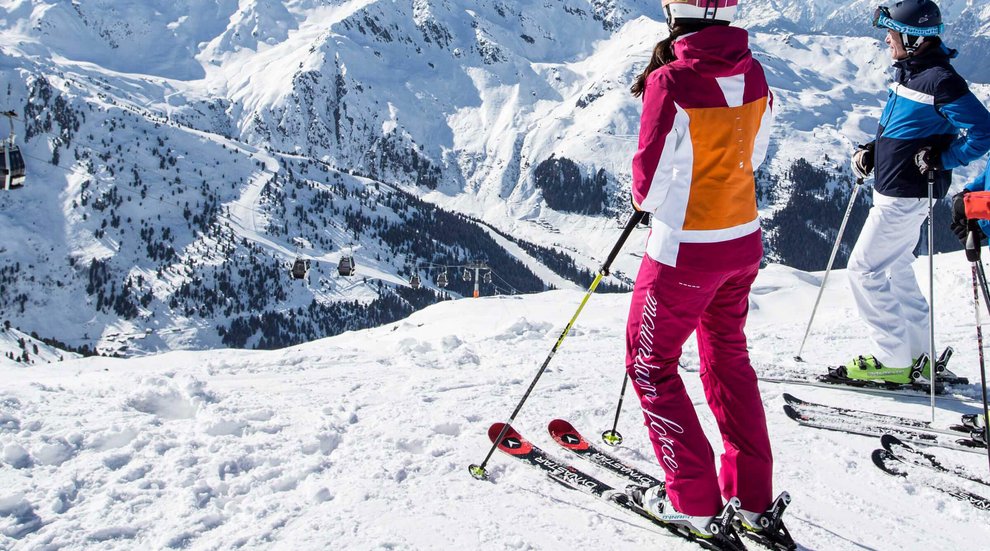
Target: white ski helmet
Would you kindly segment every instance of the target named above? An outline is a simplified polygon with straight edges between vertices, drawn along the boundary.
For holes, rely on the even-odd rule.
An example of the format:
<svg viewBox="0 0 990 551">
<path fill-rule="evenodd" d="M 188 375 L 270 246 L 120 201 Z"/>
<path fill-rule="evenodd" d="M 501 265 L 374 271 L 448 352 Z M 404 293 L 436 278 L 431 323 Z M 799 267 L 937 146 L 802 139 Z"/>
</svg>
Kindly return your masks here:
<svg viewBox="0 0 990 551">
<path fill-rule="evenodd" d="M 739 0 L 662 0 L 662 5 L 667 17 L 668 26 L 672 27 L 677 23 L 698 24 L 718 24 L 727 25 L 734 20 Z"/>
</svg>

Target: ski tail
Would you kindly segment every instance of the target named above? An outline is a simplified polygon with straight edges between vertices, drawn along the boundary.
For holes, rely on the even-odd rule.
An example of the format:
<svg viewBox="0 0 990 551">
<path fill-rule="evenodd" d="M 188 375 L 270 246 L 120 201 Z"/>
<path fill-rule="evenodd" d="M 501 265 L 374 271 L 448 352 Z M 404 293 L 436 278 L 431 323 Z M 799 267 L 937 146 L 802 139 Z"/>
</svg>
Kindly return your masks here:
<svg viewBox="0 0 990 551">
<path fill-rule="evenodd" d="M 893 435 L 887 434 L 881 438 L 882 447 L 895 456 L 898 460 L 948 475 L 953 476 L 990 487 L 990 482 L 982 478 L 972 475 L 960 466 L 943 464 L 937 457 L 931 454 L 917 449 L 903 442 Z"/>
<path fill-rule="evenodd" d="M 920 484 L 971 505 L 981 510 L 990 511 L 990 500 L 984 497 L 949 483 L 935 483 L 927 481 L 924 477 L 919 477 Z M 905 462 L 895 454 L 885 449 L 876 449 L 871 456 L 875 465 L 883 471 L 893 476 L 909 478 L 913 464 Z"/>
<path fill-rule="evenodd" d="M 904 477 L 908 476 L 906 469 L 902 468 L 901 464 L 897 459 L 895 455 L 889 451 L 884 449 L 875 449 L 872 454 L 872 462 L 881 470 L 893 476 Z"/>
<path fill-rule="evenodd" d="M 833 411 L 822 411 L 816 408 L 799 407 L 791 404 L 786 404 L 782 407 L 789 418 L 805 426 L 857 435 L 879 437 L 885 434 L 893 434 L 903 441 L 922 446 L 933 446 L 974 453 L 981 453 L 982 444 L 971 439 L 957 439 L 948 437 L 940 431 L 934 431 L 908 426 L 897 426 L 881 423 L 852 414 Z M 959 435 L 950 431 L 950 435 Z"/>
</svg>

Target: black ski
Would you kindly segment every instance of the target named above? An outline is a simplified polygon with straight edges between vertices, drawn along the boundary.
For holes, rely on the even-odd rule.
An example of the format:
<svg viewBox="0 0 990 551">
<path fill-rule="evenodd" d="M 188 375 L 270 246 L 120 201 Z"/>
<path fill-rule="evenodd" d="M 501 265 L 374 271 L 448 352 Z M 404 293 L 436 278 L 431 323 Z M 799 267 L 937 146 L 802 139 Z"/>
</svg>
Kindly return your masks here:
<svg viewBox="0 0 990 551">
<path fill-rule="evenodd" d="M 954 465 L 947 465 L 938 460 L 934 455 L 916 449 L 892 435 L 888 434 L 881 438 L 882 447 L 895 456 L 900 461 L 935 471 L 944 474 L 958 477 L 962 479 L 990 487 L 990 482 L 969 473 L 962 467 Z"/>
<path fill-rule="evenodd" d="M 872 457 L 874 464 L 883 471 L 893 476 L 908 477 L 912 469 L 918 467 L 912 463 L 903 461 L 899 456 L 885 449 L 878 449 L 873 452 Z M 949 483 L 941 484 L 930 483 L 920 476 L 918 480 L 926 486 L 962 501 L 968 503 L 981 510 L 990 511 L 990 500 L 984 497 Z"/>
<path fill-rule="evenodd" d="M 525 439 L 513 428 L 509 427 L 501 441 L 495 442 L 504 427 L 504 423 L 494 423 L 489 430 L 489 437 L 499 450 L 546 474 L 549 478 L 565 486 L 602 500 L 609 504 L 637 515 L 654 525 L 662 528 L 679 537 L 696 543 L 706 549 L 717 551 L 745 551 L 744 545 L 733 527 L 732 522 L 737 514 L 739 504 L 738 499 L 733 499 L 713 520 L 708 529 L 713 533 L 713 538 L 703 538 L 694 534 L 685 526 L 660 521 L 636 505 L 626 493 L 598 480 L 568 464 L 557 460 Z"/>
<path fill-rule="evenodd" d="M 914 431 L 920 431 L 959 437 L 960 433 L 952 427 L 943 428 L 931 426 L 929 422 L 903 417 L 840 407 L 804 401 L 788 393 L 782 393 L 785 402 L 800 411 L 816 411 L 831 414 L 854 417 L 862 421 L 890 427 L 899 427 Z"/>
<path fill-rule="evenodd" d="M 930 385 L 926 383 L 903 384 L 856 380 L 814 373 L 810 371 L 797 371 L 780 375 L 763 375 L 758 365 L 754 365 L 760 382 L 775 384 L 783 384 L 845 390 L 876 395 L 926 399 L 930 398 Z M 966 401 L 979 397 L 976 390 L 970 385 L 967 378 L 952 376 L 948 378 L 938 377 L 935 387 L 937 401 Z M 936 365 L 936 370 L 953 355 L 950 346 L 943 353 Z M 685 372 L 698 372 L 697 366 L 680 366 Z"/>
<path fill-rule="evenodd" d="M 589 442 L 566 420 L 555 419 L 548 426 L 548 431 L 553 439 L 563 447 L 588 461 L 617 475 L 638 486 L 650 487 L 661 483 L 658 479 L 624 463 L 612 454 L 598 448 Z M 759 531 L 748 530 L 736 518 L 735 527 L 737 532 L 762 545 L 777 551 L 791 551 L 796 549 L 796 545 L 783 523 L 782 519 L 784 511 L 790 502 L 790 496 L 785 492 L 778 497 L 767 511 L 761 516 Z"/>
<path fill-rule="evenodd" d="M 566 420 L 558 419 L 549 422 L 548 431 L 553 439 L 564 448 L 576 454 L 586 460 L 626 479 L 637 486 L 650 487 L 661 484 L 660 480 L 633 467 L 627 465 L 613 455 L 598 448 L 589 442 Z"/>
<path fill-rule="evenodd" d="M 927 446 L 935 446 L 962 451 L 982 453 L 972 440 L 953 440 L 941 434 L 920 431 L 904 427 L 897 427 L 881 426 L 865 421 L 854 416 L 813 410 L 796 407 L 790 404 L 784 404 L 784 411 L 790 418 L 803 425 L 812 427 L 858 435 L 878 437 L 887 434 L 893 434 L 903 441 L 916 445 Z"/>
</svg>

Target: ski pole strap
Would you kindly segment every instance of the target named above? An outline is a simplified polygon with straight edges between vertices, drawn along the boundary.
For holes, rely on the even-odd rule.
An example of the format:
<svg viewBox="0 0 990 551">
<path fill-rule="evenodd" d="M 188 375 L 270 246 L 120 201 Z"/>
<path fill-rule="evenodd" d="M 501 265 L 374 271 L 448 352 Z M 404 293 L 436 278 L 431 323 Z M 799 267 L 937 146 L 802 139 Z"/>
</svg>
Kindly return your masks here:
<svg viewBox="0 0 990 551">
<path fill-rule="evenodd" d="M 626 225 L 619 239 L 608 256 L 605 262 L 599 270 L 599 274 L 603 276 L 610 276 L 610 268 L 615 259 L 618 255 L 625 243 L 631 233 L 647 213 L 643 211 L 635 210 Z"/>
</svg>

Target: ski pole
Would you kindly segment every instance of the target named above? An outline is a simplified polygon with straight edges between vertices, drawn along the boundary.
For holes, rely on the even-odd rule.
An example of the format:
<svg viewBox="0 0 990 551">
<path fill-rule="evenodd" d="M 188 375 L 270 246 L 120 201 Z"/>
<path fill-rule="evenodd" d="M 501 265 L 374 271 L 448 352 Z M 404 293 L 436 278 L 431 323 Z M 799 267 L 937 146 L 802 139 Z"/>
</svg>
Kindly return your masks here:
<svg viewBox="0 0 990 551">
<path fill-rule="evenodd" d="M 628 381 L 628 376 L 624 375 L 621 389 L 612 429 L 603 432 L 601 436 L 603 441 L 607 444 L 614 447 L 622 443 L 623 438 L 621 434 L 617 431 L 617 427 Z"/>
<path fill-rule="evenodd" d="M 486 466 L 491 457 L 525 403 L 554 356 L 576 321 L 581 312 L 603 278 L 610 274 L 610 267 L 634 228 L 639 224 L 645 213 L 637 210 L 632 214 L 621 235 L 597 274 L 575 313 L 554 345 L 520 401 L 501 430 L 481 464 L 473 464 L 469 466 L 469 472 L 475 479 L 484 480 L 488 477 Z"/>
<path fill-rule="evenodd" d="M 967 259 L 972 263 L 972 274 L 978 350 L 981 375 L 983 412 L 984 418 L 984 440 L 990 442 L 990 429 L 987 422 L 990 418 L 987 397 L 986 371 L 981 322 L 979 310 L 979 296 L 977 286 L 981 287 L 984 295 L 984 300 L 987 304 L 988 310 L 990 310 L 990 291 L 988 293 L 986 277 L 980 257 L 981 253 L 979 244 L 976 240 L 974 229 L 970 229 L 967 239 L 966 248 Z M 990 447 L 988 447 L 988 464 L 990 464 Z"/>
<path fill-rule="evenodd" d="M 836 240 L 832 250 L 825 274 L 819 288 L 818 294 L 799 349 L 794 359 L 799 362 L 804 361 L 801 355 L 812 326 L 816 313 L 818 307 L 835 259 L 837 255 L 846 226 L 852 211 L 860 188 L 863 184 L 864 180 L 859 178 L 854 186 L 845 214 L 837 234 Z"/>
<path fill-rule="evenodd" d="M 935 362 L 935 329 L 934 276 L 934 188 L 936 177 L 936 170 L 929 170 L 927 174 L 928 184 L 928 204 L 929 208 L 928 227 L 928 253 L 929 275 L 929 351 L 928 355 L 931 403 L 931 422 L 935 423 L 935 384 L 937 376 Z"/>
</svg>

